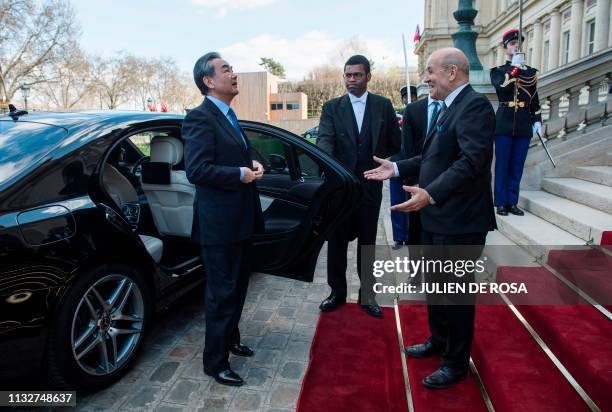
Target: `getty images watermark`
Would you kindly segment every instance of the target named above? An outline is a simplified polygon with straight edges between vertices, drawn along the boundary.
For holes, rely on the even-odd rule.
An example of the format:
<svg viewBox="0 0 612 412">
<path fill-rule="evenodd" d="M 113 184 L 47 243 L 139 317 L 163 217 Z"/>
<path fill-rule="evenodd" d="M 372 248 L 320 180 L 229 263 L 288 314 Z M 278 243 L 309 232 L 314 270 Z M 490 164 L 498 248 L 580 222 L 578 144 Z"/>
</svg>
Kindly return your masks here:
<svg viewBox="0 0 612 412">
<path fill-rule="evenodd" d="M 508 294 L 528 293 L 527 285 L 523 282 L 480 282 L 475 280 L 479 275 L 486 275 L 486 262 L 488 258 L 484 257 L 473 260 L 469 259 L 427 259 L 423 257 L 416 259 L 398 256 L 391 259 L 373 261 L 372 270 L 373 276 L 378 280 L 388 274 L 403 275 L 409 280 L 389 285 L 377 280 L 372 286 L 374 294 L 496 294 L 501 293 Z M 426 281 L 420 282 L 413 281 L 422 275 Z"/>
</svg>

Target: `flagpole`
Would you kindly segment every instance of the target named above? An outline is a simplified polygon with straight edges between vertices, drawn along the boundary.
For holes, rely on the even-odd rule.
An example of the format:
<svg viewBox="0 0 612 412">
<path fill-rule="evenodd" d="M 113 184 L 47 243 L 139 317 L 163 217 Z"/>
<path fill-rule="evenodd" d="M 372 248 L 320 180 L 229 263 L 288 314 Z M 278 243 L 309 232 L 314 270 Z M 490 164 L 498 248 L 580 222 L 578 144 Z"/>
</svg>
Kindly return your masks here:
<svg viewBox="0 0 612 412">
<path fill-rule="evenodd" d="M 411 103 L 410 82 L 410 77 L 408 67 L 408 59 L 406 45 L 405 35 L 406 34 L 402 33 L 402 38 L 404 55 L 405 65 L 406 86 L 407 88 L 407 103 Z"/>
</svg>

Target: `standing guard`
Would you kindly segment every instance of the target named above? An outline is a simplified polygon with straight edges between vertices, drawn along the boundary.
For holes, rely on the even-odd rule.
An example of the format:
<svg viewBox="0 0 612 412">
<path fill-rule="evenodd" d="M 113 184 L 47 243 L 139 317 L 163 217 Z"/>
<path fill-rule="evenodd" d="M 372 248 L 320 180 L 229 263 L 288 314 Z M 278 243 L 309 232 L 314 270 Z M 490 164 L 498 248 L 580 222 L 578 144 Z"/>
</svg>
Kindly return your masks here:
<svg viewBox="0 0 612 412">
<path fill-rule="evenodd" d="M 512 29 L 504 33 L 502 43 L 504 52 L 508 59 L 504 65 L 493 68 L 490 73 L 491 81 L 497 93 L 499 104 L 496 114 L 495 147 L 495 179 L 494 202 L 497 209 L 497 214 L 505 216 L 509 213 L 519 216 L 525 215 L 523 211 L 517 207 L 520 183 L 531 137 L 536 133 L 541 134 L 541 113 L 537 89 L 537 70 L 524 64 L 524 54 L 520 52 L 520 43 L 524 40 L 521 34 L 519 43 L 519 30 Z"/>
</svg>

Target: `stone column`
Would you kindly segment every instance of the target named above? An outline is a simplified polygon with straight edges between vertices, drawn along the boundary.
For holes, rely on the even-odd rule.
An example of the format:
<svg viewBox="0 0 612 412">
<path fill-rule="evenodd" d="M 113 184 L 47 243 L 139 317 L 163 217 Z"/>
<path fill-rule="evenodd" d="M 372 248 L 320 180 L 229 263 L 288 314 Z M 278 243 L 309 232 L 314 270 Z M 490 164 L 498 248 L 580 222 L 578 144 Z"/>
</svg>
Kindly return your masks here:
<svg viewBox="0 0 612 412">
<path fill-rule="evenodd" d="M 606 48 L 608 43 L 608 33 L 610 24 L 610 10 L 611 4 L 610 0 L 597 0 L 597 6 L 595 25 L 595 38 L 594 51 L 596 52 L 602 50 Z"/>
<path fill-rule="evenodd" d="M 530 61 L 532 62 L 531 66 L 541 71 L 542 61 L 543 33 L 543 26 L 541 20 L 536 20 L 534 23 L 534 32 L 532 50 L 533 55 Z"/>
<path fill-rule="evenodd" d="M 569 59 L 569 63 L 578 60 L 581 56 L 583 24 L 583 16 L 584 0 L 572 0 L 571 11 L 571 27 L 570 36 Z"/>
<path fill-rule="evenodd" d="M 548 70 L 552 70 L 559 66 L 560 39 L 561 35 L 561 17 L 560 13 L 558 9 L 554 9 L 551 14 L 550 29 L 550 33 L 549 54 L 548 58 L 549 62 Z"/>
</svg>

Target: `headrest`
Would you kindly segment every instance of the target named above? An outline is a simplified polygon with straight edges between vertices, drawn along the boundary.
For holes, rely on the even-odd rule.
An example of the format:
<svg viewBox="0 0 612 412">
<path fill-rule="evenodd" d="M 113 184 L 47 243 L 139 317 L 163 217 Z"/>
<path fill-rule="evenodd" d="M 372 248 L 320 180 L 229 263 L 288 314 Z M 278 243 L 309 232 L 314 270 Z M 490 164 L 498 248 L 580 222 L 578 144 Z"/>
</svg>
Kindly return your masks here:
<svg viewBox="0 0 612 412">
<path fill-rule="evenodd" d="M 150 152 L 151 162 L 168 163 L 174 166 L 182 161 L 183 155 L 183 144 L 178 138 L 172 137 L 160 136 L 152 139 L 150 146 Z"/>
</svg>

